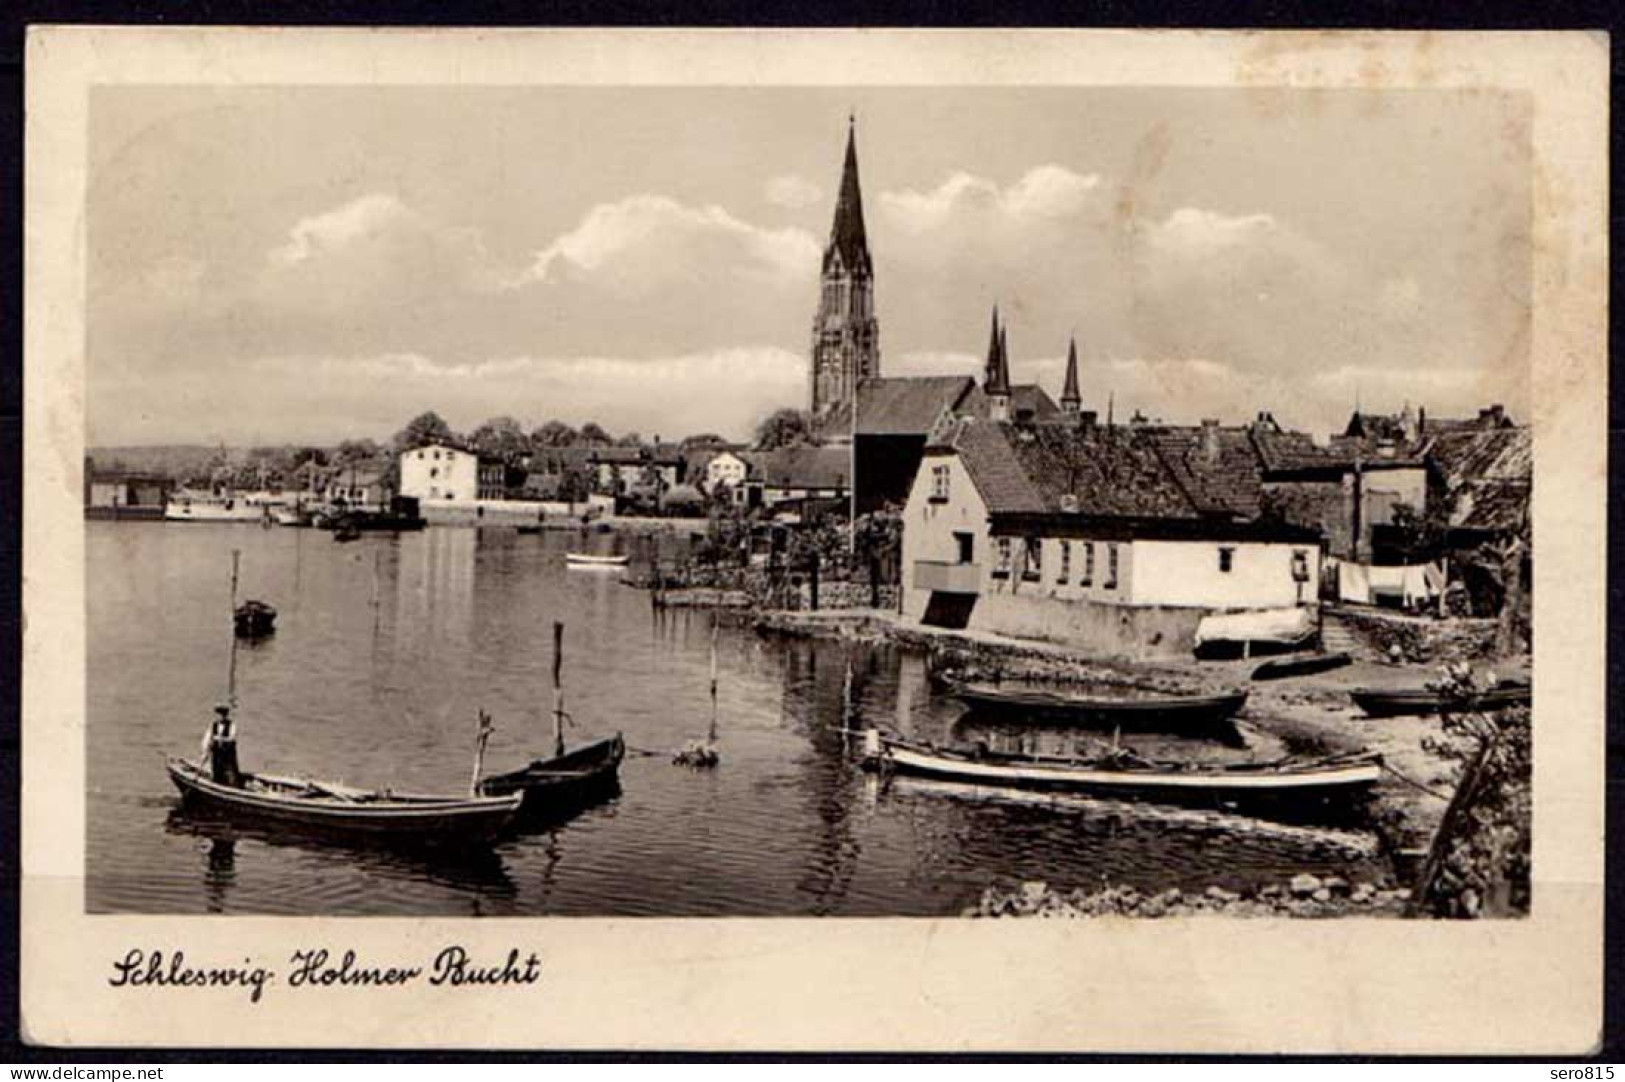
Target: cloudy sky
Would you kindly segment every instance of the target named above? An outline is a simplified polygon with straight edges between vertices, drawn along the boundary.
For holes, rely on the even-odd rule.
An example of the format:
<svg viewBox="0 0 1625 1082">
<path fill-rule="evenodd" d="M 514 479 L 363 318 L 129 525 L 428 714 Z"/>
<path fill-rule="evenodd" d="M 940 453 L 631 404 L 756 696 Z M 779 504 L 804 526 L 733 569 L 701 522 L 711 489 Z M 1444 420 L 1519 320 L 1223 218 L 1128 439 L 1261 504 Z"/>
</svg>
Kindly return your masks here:
<svg viewBox="0 0 1625 1082">
<path fill-rule="evenodd" d="M 1525 417 L 1529 286 L 1528 108 L 1521 98 L 1488 92 L 1085 89 L 117 88 L 94 92 L 90 138 L 88 345 L 90 444 L 329 441 L 351 436 L 385 437 L 429 407 L 465 430 L 498 413 L 672 436 L 709 429 L 742 436 L 773 407 L 805 404 L 807 344 L 849 112 L 855 109 L 885 375 L 975 371 L 993 302 L 1007 315 L 1014 378 L 1058 389 L 1068 335 L 1077 335 L 1086 407 L 1192 422 L 1207 415 L 1240 422 L 1261 408 L 1314 433 L 1341 427 L 1353 405 L 1396 410 L 1407 400 L 1443 417 L 1498 400 Z"/>
</svg>

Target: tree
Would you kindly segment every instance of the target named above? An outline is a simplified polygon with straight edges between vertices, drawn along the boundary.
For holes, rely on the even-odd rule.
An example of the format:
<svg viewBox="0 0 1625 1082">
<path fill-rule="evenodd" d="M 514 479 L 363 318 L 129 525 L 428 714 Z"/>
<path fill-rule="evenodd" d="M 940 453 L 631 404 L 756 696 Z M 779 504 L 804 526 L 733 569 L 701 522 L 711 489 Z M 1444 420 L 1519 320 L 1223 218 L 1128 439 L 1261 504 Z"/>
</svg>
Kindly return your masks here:
<svg viewBox="0 0 1625 1082">
<path fill-rule="evenodd" d="M 488 420 L 471 433 L 470 440 L 476 451 L 485 456 L 511 461 L 529 451 L 529 443 L 519 422 L 510 416 L 499 416 Z"/>
<path fill-rule="evenodd" d="M 590 446 L 605 447 L 612 446 L 614 441 L 608 431 L 595 422 L 587 422 L 579 431 L 577 442 L 579 446 Z"/>
<path fill-rule="evenodd" d="M 720 435 L 715 433 L 706 432 L 701 434 L 689 436 L 681 440 L 680 447 L 685 451 L 691 449 L 724 446 L 729 442 Z"/>
<path fill-rule="evenodd" d="M 535 430 L 531 436 L 532 445 L 539 448 L 556 448 L 570 446 L 577 442 L 578 434 L 574 427 L 555 419 L 547 422 Z"/>
<path fill-rule="evenodd" d="M 375 441 L 369 438 L 340 441 L 332 456 L 332 462 L 338 465 L 347 465 L 351 463 L 370 461 L 378 457 L 381 450 Z"/>
<path fill-rule="evenodd" d="M 455 439 L 455 434 L 446 421 L 433 411 L 427 411 L 410 420 L 405 427 L 394 436 L 393 443 L 396 451 L 404 451 L 431 443 L 442 442 Z"/>
<path fill-rule="evenodd" d="M 767 450 L 804 445 L 811 442 L 811 420 L 805 412 L 789 408 L 776 410 L 757 426 L 755 446 L 759 450 Z"/>
<path fill-rule="evenodd" d="M 615 444 L 620 447 L 637 447 L 641 446 L 643 441 L 640 433 L 635 432 L 629 432 L 616 439 Z"/>
</svg>

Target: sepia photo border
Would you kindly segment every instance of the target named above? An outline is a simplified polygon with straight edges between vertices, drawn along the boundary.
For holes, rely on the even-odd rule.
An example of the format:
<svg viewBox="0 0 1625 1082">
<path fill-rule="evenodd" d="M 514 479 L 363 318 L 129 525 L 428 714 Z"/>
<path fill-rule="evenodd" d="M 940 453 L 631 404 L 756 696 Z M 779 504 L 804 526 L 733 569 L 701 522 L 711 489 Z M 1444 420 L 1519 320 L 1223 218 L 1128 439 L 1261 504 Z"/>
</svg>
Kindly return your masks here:
<svg viewBox="0 0 1625 1082">
<path fill-rule="evenodd" d="M 25 1040 L 54 1045 L 567 1049 L 1581 1054 L 1601 1032 L 1606 554 L 1608 39 L 1600 34 L 1047 31 L 532 31 L 45 28 L 29 33 L 26 88 L 21 1007 Z M 1533 97 L 1531 419 L 1534 435 L 1535 884 L 1531 916 L 1515 921 L 1246 920 L 676 919 L 505 918 L 500 920 L 89 915 L 85 912 L 85 607 L 83 510 L 86 137 L 90 88 L 115 85 L 1008 85 L 1515 90 Z M 196 963 L 283 962 L 297 949 L 351 950 L 376 964 L 416 963 L 451 944 L 499 962 L 513 948 L 542 958 L 540 982 L 512 988 L 270 989 L 258 1003 L 235 989 L 115 987 L 112 966 L 130 949 L 182 951 Z"/>
</svg>

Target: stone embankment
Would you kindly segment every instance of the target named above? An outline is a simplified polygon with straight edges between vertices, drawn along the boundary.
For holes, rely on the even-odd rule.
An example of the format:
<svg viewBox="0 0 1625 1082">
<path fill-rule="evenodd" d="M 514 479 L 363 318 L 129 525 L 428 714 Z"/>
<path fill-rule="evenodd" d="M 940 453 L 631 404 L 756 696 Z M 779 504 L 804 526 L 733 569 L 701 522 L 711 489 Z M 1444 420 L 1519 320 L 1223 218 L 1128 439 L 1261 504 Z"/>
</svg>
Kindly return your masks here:
<svg viewBox="0 0 1625 1082">
<path fill-rule="evenodd" d="M 1014 917 L 1069 919 L 1104 917 L 1158 918 L 1196 916 L 1279 918 L 1320 918 L 1358 916 L 1391 918 L 1405 916 L 1410 897 L 1409 889 L 1385 889 L 1371 882 L 1353 884 L 1341 878 L 1300 874 L 1285 882 L 1266 885 L 1255 892 L 1243 894 L 1214 885 L 1200 891 L 1169 890 L 1149 894 L 1127 886 L 1108 886 L 1096 891 L 1076 890 L 1061 893 L 1042 881 L 1027 882 L 1012 890 L 989 888 L 976 905 L 965 910 L 963 916 L 983 918 Z"/>
</svg>

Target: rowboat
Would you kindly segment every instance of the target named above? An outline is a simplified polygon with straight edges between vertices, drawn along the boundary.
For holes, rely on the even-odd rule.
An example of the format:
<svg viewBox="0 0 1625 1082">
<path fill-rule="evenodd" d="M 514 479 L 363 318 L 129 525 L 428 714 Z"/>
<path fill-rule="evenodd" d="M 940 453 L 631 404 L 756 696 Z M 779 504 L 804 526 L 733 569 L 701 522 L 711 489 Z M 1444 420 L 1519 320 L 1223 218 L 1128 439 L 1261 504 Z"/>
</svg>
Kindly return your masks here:
<svg viewBox="0 0 1625 1082">
<path fill-rule="evenodd" d="M 1093 760 L 1005 753 L 982 749 L 971 751 L 945 749 L 888 736 L 872 729 L 865 732 L 863 765 L 867 770 L 895 772 L 997 786 L 1110 794 L 1168 801 L 1206 800 L 1235 801 L 1260 798 L 1347 797 L 1360 794 L 1380 779 L 1381 755 L 1370 753 L 1314 759 L 1226 765 L 1148 761 L 1122 749 L 1116 754 Z"/>
<path fill-rule="evenodd" d="M 170 756 L 166 761 L 167 772 L 185 800 L 212 810 L 252 819 L 296 825 L 308 830 L 387 839 L 415 844 L 467 844 L 488 842 L 497 837 L 519 811 L 523 798 L 519 793 L 470 797 L 406 794 L 360 789 L 311 779 L 242 773 L 236 786 L 216 782 L 198 762 Z"/>
<path fill-rule="evenodd" d="M 1254 681 L 1265 681 L 1306 675 L 1333 670 L 1351 664 L 1352 658 L 1348 653 L 1331 653 L 1302 655 L 1278 658 L 1259 665 L 1250 675 Z"/>
<path fill-rule="evenodd" d="M 976 710 L 1009 715 L 1036 715 L 1086 724 L 1164 729 L 1208 725 L 1227 720 L 1240 710 L 1249 696 L 1245 690 L 1209 695 L 1165 695 L 1159 694 L 1103 696 L 1074 694 L 1035 686 L 964 682 L 951 682 L 947 685 L 952 695 Z"/>
<path fill-rule="evenodd" d="M 1438 713 L 1447 706 L 1458 707 L 1462 710 L 1496 710 L 1519 705 L 1528 706 L 1532 700 L 1532 686 L 1528 681 L 1503 680 L 1494 687 L 1466 699 L 1448 698 L 1431 689 L 1357 689 L 1350 692 L 1351 698 L 1368 716 L 1381 717 L 1404 715 L 1422 715 Z"/>
<path fill-rule="evenodd" d="M 257 639 L 269 636 L 275 632 L 276 609 L 268 603 L 256 600 L 248 600 L 234 610 L 234 629 L 237 637 L 247 639 Z"/>
<path fill-rule="evenodd" d="M 521 816 L 528 819 L 566 814 L 613 792 L 618 784 L 618 768 L 625 755 L 625 743 L 620 733 L 611 737 L 581 746 L 561 756 L 536 760 L 517 770 L 484 778 L 480 783 L 480 792 L 487 796 L 502 796 L 513 793 L 522 793 Z"/>
<path fill-rule="evenodd" d="M 629 562 L 630 556 L 626 554 L 616 555 L 597 555 L 569 552 L 565 554 L 567 566 L 587 568 L 618 568 L 626 566 Z"/>
<path fill-rule="evenodd" d="M 489 716 L 481 711 L 473 779 L 470 790 L 488 796 L 519 794 L 522 798 L 521 814 L 528 820 L 561 818 L 617 791 L 619 766 L 625 755 L 625 743 L 620 733 L 567 752 L 563 728 L 570 719 L 565 709 L 562 683 L 563 623 L 555 620 L 553 631 L 554 646 L 552 663 L 553 701 L 553 756 L 535 760 L 517 770 L 482 777 L 485 744 L 492 729 Z"/>
</svg>

